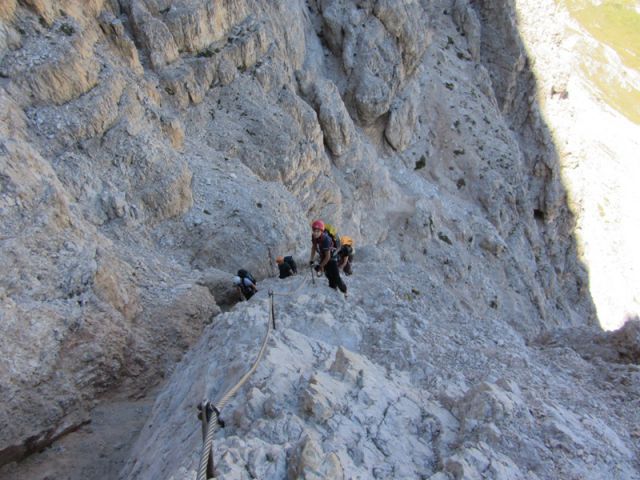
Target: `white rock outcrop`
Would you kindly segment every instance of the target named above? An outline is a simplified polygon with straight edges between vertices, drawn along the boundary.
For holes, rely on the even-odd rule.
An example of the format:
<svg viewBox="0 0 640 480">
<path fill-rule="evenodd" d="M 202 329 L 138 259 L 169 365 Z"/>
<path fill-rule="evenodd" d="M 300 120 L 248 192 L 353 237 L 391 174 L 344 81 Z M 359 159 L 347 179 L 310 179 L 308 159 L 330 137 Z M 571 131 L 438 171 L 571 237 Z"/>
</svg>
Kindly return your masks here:
<svg viewBox="0 0 640 480">
<path fill-rule="evenodd" d="M 630 401 L 639 391 L 632 379 L 639 374 L 637 365 L 619 364 L 628 389 L 617 398 L 603 393 L 602 384 L 593 384 L 593 365 L 569 348 L 558 348 L 546 338 L 532 348 L 524 344 L 518 332 L 501 321 L 500 306 L 494 315 L 467 321 L 461 312 L 453 323 L 446 313 L 472 307 L 453 296 L 450 304 L 440 303 L 438 294 L 416 282 L 413 270 L 383 272 L 371 251 L 368 259 L 354 264 L 358 271 L 348 279 L 351 294 L 347 302 L 321 280 L 312 285 L 307 275 L 267 280 L 257 296 L 221 316 L 183 360 L 163 390 L 123 472 L 121 478 L 191 478 L 196 474 L 202 442 L 196 406 L 204 398 L 216 402 L 236 384 L 254 361 L 268 328 L 270 306 L 267 288 L 290 296 L 275 296 L 275 325 L 264 355 L 254 374 L 220 413 L 226 425 L 216 433 L 213 445 L 215 471 L 218 478 L 483 478 L 551 478 L 568 475 L 599 478 L 614 470 L 623 478 L 639 478 L 633 461 L 635 448 L 625 424 L 636 417 Z M 638 348 L 638 338 L 623 340 L 627 348 Z M 601 413 L 610 407 L 620 414 L 615 419 Z M 390 260 L 394 268 L 403 264 L 397 259 Z M 584 342 L 592 342 L 585 331 Z"/>
</svg>

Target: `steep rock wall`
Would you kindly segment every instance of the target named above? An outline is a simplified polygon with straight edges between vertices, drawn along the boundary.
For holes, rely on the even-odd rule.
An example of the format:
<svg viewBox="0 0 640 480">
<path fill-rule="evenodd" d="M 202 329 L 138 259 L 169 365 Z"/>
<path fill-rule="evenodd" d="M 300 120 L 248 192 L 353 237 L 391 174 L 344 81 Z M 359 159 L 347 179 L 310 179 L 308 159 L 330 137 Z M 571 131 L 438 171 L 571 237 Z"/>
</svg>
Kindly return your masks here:
<svg viewBox="0 0 640 480">
<path fill-rule="evenodd" d="M 4 315 L 13 327 L 2 347 L 4 360 L 2 462 L 16 459 L 83 421 L 97 395 L 120 384 L 142 390 L 165 372 L 219 311 L 217 303 L 234 303 L 227 279 L 238 267 L 248 267 L 261 278 L 272 272 L 272 257 L 279 253 L 308 254 L 308 220 L 320 216 L 338 225 L 361 245 L 380 245 L 368 251 L 380 269 L 401 269 L 410 263 L 436 303 L 454 305 L 445 317 L 477 318 L 481 324 L 507 324 L 521 335 L 531 336 L 553 326 L 595 323 L 582 267 L 576 262 L 568 215 L 545 135 L 528 95 L 531 78 L 513 23 L 512 3 L 505 2 L 501 13 L 483 3 L 407 1 L 227 2 L 112 1 L 91 3 L 85 11 L 71 1 L 10 3 L 1 11 L 2 141 L 2 256 L 9 267 L 1 282 Z M 503 32 L 514 46 L 498 77 L 496 42 L 484 30 Z M 43 404 L 36 422 L 28 422 L 35 399 Z M 538 142 L 548 149 L 535 153 Z"/>
</svg>

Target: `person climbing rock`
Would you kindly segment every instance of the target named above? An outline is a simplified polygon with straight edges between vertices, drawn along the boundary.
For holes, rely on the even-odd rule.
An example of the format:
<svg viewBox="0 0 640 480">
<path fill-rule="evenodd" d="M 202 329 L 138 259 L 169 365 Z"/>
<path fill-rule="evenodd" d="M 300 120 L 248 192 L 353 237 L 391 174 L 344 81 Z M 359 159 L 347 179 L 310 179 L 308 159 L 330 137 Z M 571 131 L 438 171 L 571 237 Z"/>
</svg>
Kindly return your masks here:
<svg viewBox="0 0 640 480">
<path fill-rule="evenodd" d="M 251 274 L 247 270 L 241 269 L 237 271 L 237 275 L 233 278 L 233 282 L 240 296 L 241 300 L 249 300 L 258 290 L 257 286 L 257 282 Z"/>
<path fill-rule="evenodd" d="M 297 266 L 292 256 L 279 256 L 275 259 L 279 269 L 279 278 L 282 279 L 286 278 L 297 273 Z"/>
<path fill-rule="evenodd" d="M 344 235 L 341 239 L 342 245 L 339 249 L 337 253 L 337 258 L 338 268 L 343 271 L 347 275 L 352 275 L 352 265 L 353 257 L 355 250 L 353 245 L 353 241 L 351 237 Z"/>
<path fill-rule="evenodd" d="M 328 280 L 330 288 L 336 289 L 337 287 L 347 298 L 347 287 L 340 276 L 336 256 L 336 246 L 330 235 L 326 232 L 324 223 L 320 220 L 317 220 L 312 223 L 312 235 L 311 252 L 309 260 L 309 264 L 313 266 L 316 253 L 319 255 L 319 262 L 315 267 L 316 271 L 320 273 L 324 273 Z"/>
</svg>

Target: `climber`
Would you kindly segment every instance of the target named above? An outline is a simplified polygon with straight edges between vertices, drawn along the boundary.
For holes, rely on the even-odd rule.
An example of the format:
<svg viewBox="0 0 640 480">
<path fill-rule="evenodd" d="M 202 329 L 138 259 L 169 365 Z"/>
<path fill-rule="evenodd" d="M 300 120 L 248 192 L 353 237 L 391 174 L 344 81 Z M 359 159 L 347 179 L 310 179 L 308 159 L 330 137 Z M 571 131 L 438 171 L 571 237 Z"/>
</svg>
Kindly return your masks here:
<svg viewBox="0 0 640 480">
<path fill-rule="evenodd" d="M 297 266 L 292 256 L 279 256 L 275 259 L 279 269 L 279 278 L 282 279 L 286 278 L 297 273 Z"/>
<path fill-rule="evenodd" d="M 233 278 L 233 282 L 240 296 L 241 300 L 249 300 L 258 290 L 256 281 L 252 275 L 247 271 L 243 269 L 238 270 L 237 275 Z"/>
<path fill-rule="evenodd" d="M 351 237 L 345 235 L 341 237 L 342 245 L 337 253 L 337 260 L 338 268 L 342 270 L 346 275 L 352 275 L 352 266 L 353 256 L 355 252 L 353 245 L 353 241 Z"/>
<path fill-rule="evenodd" d="M 347 288 L 340 275 L 337 263 L 336 255 L 336 247 L 330 235 L 326 232 L 324 223 L 320 220 L 317 220 L 312 223 L 312 237 L 311 252 L 309 260 L 309 265 L 314 265 L 314 260 L 316 252 L 319 254 L 319 262 L 315 267 L 316 271 L 320 273 L 324 273 L 329 282 L 329 286 L 334 289 L 338 288 L 347 298 Z"/>
</svg>

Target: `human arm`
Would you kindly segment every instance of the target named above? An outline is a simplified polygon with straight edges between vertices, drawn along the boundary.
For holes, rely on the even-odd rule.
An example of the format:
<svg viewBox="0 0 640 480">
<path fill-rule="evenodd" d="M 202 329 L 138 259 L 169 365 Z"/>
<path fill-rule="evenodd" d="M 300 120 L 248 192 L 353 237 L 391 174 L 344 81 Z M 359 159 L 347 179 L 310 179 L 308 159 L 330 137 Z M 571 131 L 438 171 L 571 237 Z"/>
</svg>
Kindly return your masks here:
<svg viewBox="0 0 640 480">
<path fill-rule="evenodd" d="M 321 261 L 318 268 L 320 272 L 324 271 L 326 264 L 330 261 L 331 257 L 331 253 L 329 249 L 328 249 L 323 252 L 322 256 Z"/>
<path fill-rule="evenodd" d="M 313 265 L 314 261 L 316 248 L 315 243 L 312 239 L 311 249 L 310 251 L 309 264 L 312 265 Z"/>
</svg>

